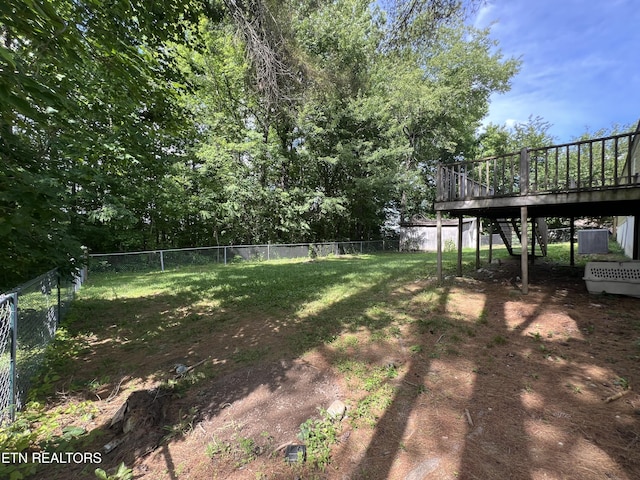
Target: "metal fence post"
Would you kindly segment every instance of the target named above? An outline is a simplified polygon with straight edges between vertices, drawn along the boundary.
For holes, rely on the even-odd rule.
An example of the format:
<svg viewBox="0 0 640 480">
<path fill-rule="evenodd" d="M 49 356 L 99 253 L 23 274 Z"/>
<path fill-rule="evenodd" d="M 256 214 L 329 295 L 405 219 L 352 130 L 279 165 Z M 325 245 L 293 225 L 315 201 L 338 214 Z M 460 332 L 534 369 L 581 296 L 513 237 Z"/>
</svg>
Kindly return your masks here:
<svg viewBox="0 0 640 480">
<path fill-rule="evenodd" d="M 227 248 L 225 245 L 224 250 L 224 265 L 227 265 Z"/>
<path fill-rule="evenodd" d="M 164 264 L 163 251 L 161 250 L 158 252 L 160 253 L 160 257 L 161 271 L 163 272 L 165 271 Z"/>
<path fill-rule="evenodd" d="M 56 322 L 56 330 L 59 326 L 61 317 L 61 277 L 60 273 L 58 269 L 56 269 L 57 292 L 57 307 L 56 311 L 57 315 Z"/>
<path fill-rule="evenodd" d="M 10 370 L 9 393 L 10 405 L 9 410 L 10 420 L 14 422 L 16 413 L 16 394 L 17 372 L 16 368 L 17 348 L 17 340 L 18 292 L 8 294 L 12 297 L 10 314 L 11 320 L 11 337 L 10 360 Z"/>
</svg>

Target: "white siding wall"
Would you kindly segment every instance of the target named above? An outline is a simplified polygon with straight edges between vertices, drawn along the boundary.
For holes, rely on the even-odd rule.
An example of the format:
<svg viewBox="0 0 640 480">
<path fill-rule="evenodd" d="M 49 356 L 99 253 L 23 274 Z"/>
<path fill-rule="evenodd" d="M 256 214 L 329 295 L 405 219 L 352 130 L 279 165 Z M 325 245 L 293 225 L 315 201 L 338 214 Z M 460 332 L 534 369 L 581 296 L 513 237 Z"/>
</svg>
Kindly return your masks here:
<svg viewBox="0 0 640 480">
<path fill-rule="evenodd" d="M 616 239 L 619 245 L 623 248 L 626 255 L 631 258 L 633 254 L 633 242 L 634 220 L 633 215 L 628 217 L 619 217 L 619 222 L 616 233 Z"/>
</svg>

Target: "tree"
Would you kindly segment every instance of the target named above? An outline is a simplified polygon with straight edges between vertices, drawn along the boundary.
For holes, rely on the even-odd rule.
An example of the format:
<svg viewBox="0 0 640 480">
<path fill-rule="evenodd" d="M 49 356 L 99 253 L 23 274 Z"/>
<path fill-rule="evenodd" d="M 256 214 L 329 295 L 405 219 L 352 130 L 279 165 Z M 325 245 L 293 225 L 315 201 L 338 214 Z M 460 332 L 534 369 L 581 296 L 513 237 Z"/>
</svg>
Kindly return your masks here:
<svg viewBox="0 0 640 480">
<path fill-rule="evenodd" d="M 0 240 L 10 253 L 13 267 L 2 272 L 8 280 L 77 257 L 81 242 L 97 251 L 235 243 L 376 238 L 391 213 L 406 216 L 430 210 L 435 162 L 468 156 L 474 145 L 474 134 L 487 109 L 489 93 L 506 89 L 518 63 L 503 59 L 486 33 L 463 26 L 465 2 L 452 0 L 370 1 L 216 0 L 209 2 L 169 2 L 54 0 L 40 4 L 8 0 L 0 9 L 4 21 L 0 41 L 0 97 L 7 99 L 0 108 L 0 154 L 7 167 L 0 175 Z"/>
<path fill-rule="evenodd" d="M 0 177 L 0 243 L 9 258 L 0 269 L 0 284 L 9 287 L 49 267 L 72 264 L 80 255 L 79 217 L 89 218 L 92 214 L 87 207 L 114 218 L 122 213 L 100 197 L 100 190 L 115 199 L 117 192 L 115 178 L 128 178 L 130 165 L 137 156 L 150 154 L 144 133 L 155 132 L 158 122 L 148 118 L 167 96 L 171 69 L 161 48 L 163 40 L 178 31 L 187 3 L 177 2 L 147 3 L 123 1 L 116 2 L 61 0 L 38 2 L 21 2 L 9 0 L 0 6 L 0 155 L 4 167 Z M 133 189 L 120 189 L 128 195 Z"/>
</svg>

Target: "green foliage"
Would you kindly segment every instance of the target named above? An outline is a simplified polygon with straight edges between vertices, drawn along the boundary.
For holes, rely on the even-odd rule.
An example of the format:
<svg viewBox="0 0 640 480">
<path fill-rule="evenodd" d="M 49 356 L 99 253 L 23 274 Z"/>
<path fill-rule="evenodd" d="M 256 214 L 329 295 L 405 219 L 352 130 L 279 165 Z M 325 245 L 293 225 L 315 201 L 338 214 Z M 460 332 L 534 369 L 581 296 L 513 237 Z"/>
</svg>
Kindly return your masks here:
<svg viewBox="0 0 640 480">
<path fill-rule="evenodd" d="M 503 59 L 486 32 L 466 27 L 459 19 L 457 1 L 435 15 L 428 2 L 418 2 L 407 16 L 365 0 L 337 2 L 258 2 L 250 8 L 241 2 L 171 2 L 149 5 L 138 0 L 113 2 L 54 0 L 38 8 L 34 3 L 10 0 L 0 7 L 3 33 L 0 39 L 0 160 L 0 240 L 10 260 L 0 267 L 0 286 L 11 287 L 49 265 L 77 265 L 82 243 L 95 252 L 240 243 L 380 238 L 388 221 L 431 209 L 434 161 L 468 155 L 491 93 L 505 90 L 518 63 Z"/>
<path fill-rule="evenodd" d="M 90 402 L 83 402 L 69 405 L 63 408 L 59 407 L 46 412 L 42 404 L 32 401 L 26 405 L 24 409 L 17 413 L 15 421 L 9 424 L 0 426 L 0 451 L 20 453 L 36 450 L 42 450 L 58 452 L 73 450 L 86 436 L 86 430 L 80 426 L 68 425 L 63 428 L 61 434 L 58 433 L 60 426 L 60 416 L 65 415 L 73 415 L 93 417 L 97 412 Z M 37 465 L 29 463 L 8 464 L 0 462 L 0 474 L 1 478 L 20 479 L 36 472 Z"/>
<path fill-rule="evenodd" d="M 133 470 L 129 468 L 122 462 L 114 473 L 109 474 L 104 470 L 100 468 L 96 468 L 95 473 L 96 478 L 100 480 L 131 480 L 134 479 Z"/>
<path fill-rule="evenodd" d="M 511 127 L 489 124 L 479 138 L 479 148 L 477 152 L 477 157 L 484 157 L 504 155 L 508 153 L 518 152 L 523 148 L 537 148 L 545 146 L 552 145 L 556 139 L 548 133 L 552 125 L 540 117 L 536 117 L 530 116 L 527 122 L 520 122 L 515 124 Z"/>
<path fill-rule="evenodd" d="M 307 450 L 307 461 L 313 466 L 324 470 L 331 460 L 331 448 L 337 441 L 337 437 L 340 427 L 339 421 L 332 418 L 326 411 L 322 411 L 320 419 L 309 419 L 300 425 L 300 430 L 298 434 L 298 438 L 305 443 Z"/>
</svg>

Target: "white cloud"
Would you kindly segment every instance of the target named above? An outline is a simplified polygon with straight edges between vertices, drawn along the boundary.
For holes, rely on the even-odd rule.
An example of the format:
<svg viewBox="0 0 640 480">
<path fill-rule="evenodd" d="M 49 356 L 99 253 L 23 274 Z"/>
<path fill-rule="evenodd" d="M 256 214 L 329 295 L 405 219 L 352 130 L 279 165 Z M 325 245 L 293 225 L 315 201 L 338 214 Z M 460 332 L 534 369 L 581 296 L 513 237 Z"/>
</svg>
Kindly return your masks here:
<svg viewBox="0 0 640 480">
<path fill-rule="evenodd" d="M 521 57 L 523 62 L 520 73 L 513 78 L 511 91 L 501 95 L 493 95 L 487 122 L 502 124 L 526 121 L 531 115 L 540 116 L 553 125 L 550 132 L 561 141 L 568 141 L 584 133 L 588 125 L 593 131 L 617 123 L 627 124 L 635 122 L 640 113 L 639 104 L 632 99 L 637 98 L 638 72 L 632 46 L 640 43 L 640 9 L 629 8 L 629 2 L 584 2 L 580 0 L 535 0 L 512 0 L 501 2 L 493 1 L 482 7 L 474 20 L 474 26 L 484 27 L 497 20 L 491 31 L 506 57 Z"/>
<path fill-rule="evenodd" d="M 490 2 L 485 2 L 479 9 L 475 17 L 473 24 L 474 27 L 480 29 L 488 27 L 493 21 L 492 13 L 495 9 L 495 5 Z"/>
</svg>

